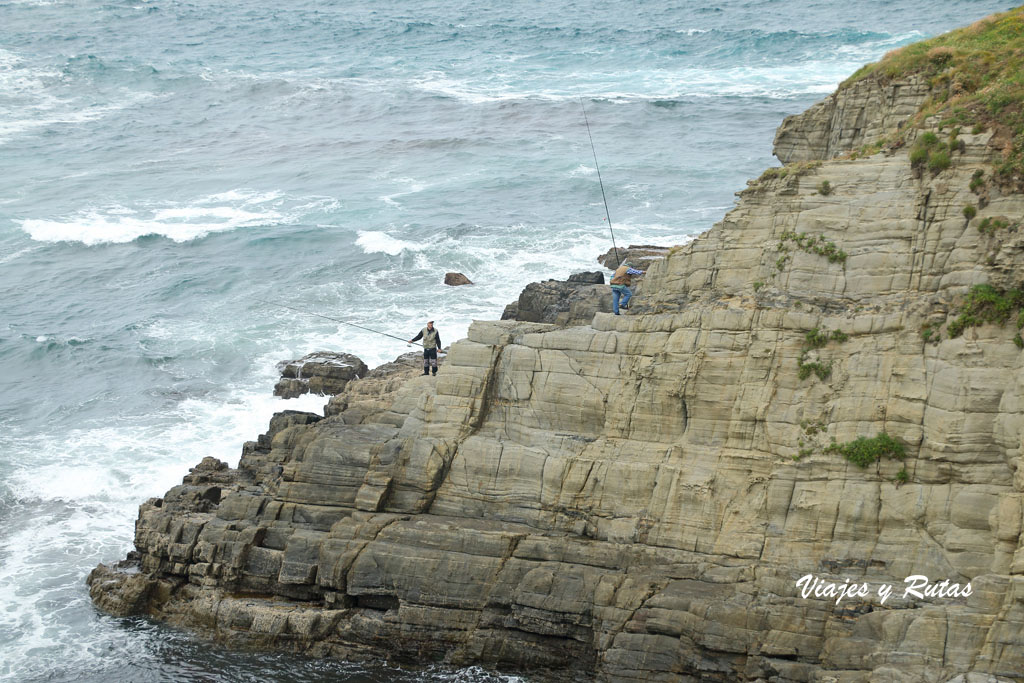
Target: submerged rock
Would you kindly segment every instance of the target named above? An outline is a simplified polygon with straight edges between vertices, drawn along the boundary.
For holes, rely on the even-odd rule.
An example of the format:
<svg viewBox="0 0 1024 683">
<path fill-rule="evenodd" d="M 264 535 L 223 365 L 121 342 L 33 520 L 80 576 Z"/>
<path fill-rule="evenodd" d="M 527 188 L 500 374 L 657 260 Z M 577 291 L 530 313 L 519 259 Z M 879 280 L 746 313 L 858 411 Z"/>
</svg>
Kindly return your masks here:
<svg viewBox="0 0 1024 683">
<path fill-rule="evenodd" d="M 309 354 L 297 360 L 282 362 L 279 366 L 282 378 L 275 386 L 274 395 L 286 398 L 294 398 L 307 393 L 323 395 L 334 395 L 340 393 L 350 381 L 366 374 L 368 370 L 364 362 L 356 356 L 345 353 L 320 351 Z"/>
</svg>

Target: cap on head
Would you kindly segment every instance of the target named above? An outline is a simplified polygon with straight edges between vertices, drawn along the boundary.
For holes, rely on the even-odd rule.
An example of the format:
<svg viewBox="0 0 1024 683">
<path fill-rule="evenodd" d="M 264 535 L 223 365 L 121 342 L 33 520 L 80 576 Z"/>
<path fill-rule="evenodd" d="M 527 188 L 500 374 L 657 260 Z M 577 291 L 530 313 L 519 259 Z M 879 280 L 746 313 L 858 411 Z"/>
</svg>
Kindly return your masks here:
<svg viewBox="0 0 1024 683">
<path fill-rule="evenodd" d="M 428 321 L 427 320 L 427 324 L 432 324 L 435 322 L 432 320 Z"/>
</svg>

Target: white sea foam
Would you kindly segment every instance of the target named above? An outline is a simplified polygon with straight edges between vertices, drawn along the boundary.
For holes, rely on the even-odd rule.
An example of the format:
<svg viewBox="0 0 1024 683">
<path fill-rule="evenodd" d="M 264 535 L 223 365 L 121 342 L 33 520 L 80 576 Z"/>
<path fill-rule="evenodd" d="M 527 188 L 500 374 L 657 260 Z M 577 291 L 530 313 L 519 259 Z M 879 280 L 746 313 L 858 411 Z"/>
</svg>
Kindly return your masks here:
<svg viewBox="0 0 1024 683">
<path fill-rule="evenodd" d="M 596 168 L 587 166 L 581 163 L 568 174 L 572 177 L 578 177 L 596 175 Z"/>
<path fill-rule="evenodd" d="M 0 92 L 4 95 L 0 109 L 0 145 L 21 134 L 58 125 L 76 125 L 97 120 L 117 111 L 131 107 L 155 96 L 148 93 L 133 93 L 118 101 L 103 105 L 90 104 L 85 106 L 75 97 L 59 95 L 63 89 L 52 84 L 60 82 L 64 75 L 51 69 L 30 66 L 16 53 L 0 49 Z"/>
<path fill-rule="evenodd" d="M 419 251 L 427 248 L 428 244 L 424 243 L 416 243 L 400 239 L 382 231 L 359 231 L 356 243 L 366 253 L 385 253 L 394 257 L 406 250 L 413 251 Z"/>
<path fill-rule="evenodd" d="M 493 76 L 487 81 L 460 80 L 433 73 L 413 82 L 413 87 L 475 104 L 513 100 L 574 100 L 580 97 L 604 99 L 622 103 L 691 97 L 696 98 L 728 96 L 783 98 L 806 94 L 828 93 L 862 63 L 851 58 L 842 62 L 817 60 L 790 65 L 768 66 L 743 66 L 726 68 L 674 69 L 572 74 L 574 84 L 579 82 L 579 89 L 556 85 L 540 77 L 531 78 L 516 74 L 517 85 L 511 85 L 513 74 Z"/>
<path fill-rule="evenodd" d="M 82 630 L 88 629 L 94 638 L 106 638 L 102 626 L 94 623 L 86 592 L 79 589 L 84 575 L 99 562 L 112 562 L 122 557 L 131 548 L 133 519 L 140 501 L 162 495 L 202 458 L 209 455 L 236 465 L 243 442 L 266 430 L 272 413 L 285 409 L 321 411 L 325 398 L 308 396 L 286 401 L 271 396 L 267 385 L 274 377 L 272 364 L 268 364 L 258 390 L 237 388 L 226 396 L 184 400 L 168 413 L 158 416 L 112 419 L 107 423 L 60 433 L 47 431 L 24 436 L 4 434 L 2 440 L 5 451 L 21 453 L 5 480 L 13 497 L 7 511 L 9 525 L 0 536 L 0 595 L 4 595 L 5 607 L 0 613 L 0 632 L 18 636 L 5 644 L 5 656 L 0 663 L 0 676 L 20 678 L 66 666 L 71 659 L 84 672 L 95 653 L 75 650 L 57 662 L 52 657 L 68 643 L 79 641 Z"/>
<path fill-rule="evenodd" d="M 430 185 L 407 177 L 401 177 L 399 178 L 389 178 L 391 182 L 404 184 L 405 188 L 397 192 L 380 196 L 377 198 L 391 206 L 399 207 L 402 205 L 394 199 L 421 192 L 431 186 Z M 385 174 L 381 176 L 373 179 L 383 179 L 388 176 Z"/>
<path fill-rule="evenodd" d="M 24 219 L 19 225 L 32 239 L 43 242 L 80 242 L 87 245 L 130 242 L 143 236 L 158 235 L 180 242 L 201 238 L 212 233 L 262 225 L 294 222 L 306 207 L 323 205 L 324 198 L 314 198 L 312 203 L 303 204 L 290 210 L 284 209 L 280 193 L 243 190 L 233 190 L 201 197 L 190 204 L 128 207 L 117 205 L 85 209 L 75 214 L 57 219 Z"/>
<path fill-rule="evenodd" d="M 152 235 L 165 236 L 179 243 L 203 237 L 213 232 L 225 231 L 280 220 L 280 215 L 275 212 L 261 214 L 223 207 L 202 209 L 171 209 L 154 212 L 150 218 L 139 218 L 124 216 L 112 216 L 90 211 L 62 220 L 52 221 L 31 219 L 22 221 L 21 226 L 34 240 L 47 242 L 73 241 L 89 245 L 130 242 L 143 236 Z M 224 219 L 220 220 L 203 220 L 196 222 L 182 222 L 182 218 Z"/>
</svg>

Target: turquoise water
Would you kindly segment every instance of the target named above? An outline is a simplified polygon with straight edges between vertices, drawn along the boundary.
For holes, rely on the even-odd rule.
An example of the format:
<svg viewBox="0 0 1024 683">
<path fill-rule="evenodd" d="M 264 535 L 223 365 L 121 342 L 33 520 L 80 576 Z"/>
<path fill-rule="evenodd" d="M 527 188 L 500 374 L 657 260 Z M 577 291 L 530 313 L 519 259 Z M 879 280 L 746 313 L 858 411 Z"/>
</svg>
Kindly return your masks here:
<svg viewBox="0 0 1024 683">
<path fill-rule="evenodd" d="M 118 561 L 130 548 L 138 503 L 163 493 L 206 454 L 236 463 L 243 442 L 262 432 L 275 409 L 320 409 L 323 398 L 284 402 L 271 397 L 275 362 L 323 348 L 354 353 L 375 366 L 408 350 L 398 341 L 257 302 L 271 299 L 405 337 L 433 318 L 447 343 L 463 336 L 472 318 L 496 318 L 527 282 L 597 268 L 595 258 L 611 246 L 580 102 L 586 105 L 618 242 L 675 244 L 693 238 L 723 216 L 748 179 L 772 164 L 771 139 L 778 122 L 824 96 L 854 69 L 892 49 L 1013 5 L 985 0 L 858 2 L 727 0 L 709 5 L 644 1 L 480 3 L 183 1 L 7 0 L 0 8 L 0 671 L 10 680 L 390 680 L 394 671 L 218 651 L 156 624 L 99 616 L 89 604 L 83 578 L 96 563 Z M 484 671 L 408 673 L 407 680 L 487 680 Z M 477 285 L 450 289 L 441 282 L 450 269 L 466 273 Z"/>
</svg>

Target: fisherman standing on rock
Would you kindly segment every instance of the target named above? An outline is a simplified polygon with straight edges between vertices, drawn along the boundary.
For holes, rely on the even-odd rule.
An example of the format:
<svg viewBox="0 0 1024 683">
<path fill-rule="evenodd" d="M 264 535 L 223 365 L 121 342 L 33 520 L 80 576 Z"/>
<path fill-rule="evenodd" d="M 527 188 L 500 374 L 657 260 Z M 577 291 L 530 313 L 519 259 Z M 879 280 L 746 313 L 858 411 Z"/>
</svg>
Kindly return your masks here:
<svg viewBox="0 0 1024 683">
<path fill-rule="evenodd" d="M 431 370 L 436 377 L 438 371 L 437 354 L 438 350 L 442 345 L 438 331 L 433 324 L 434 321 L 428 321 L 425 327 L 412 339 L 407 343 L 414 343 L 422 338 L 424 365 L 423 375 L 429 375 Z"/>
<path fill-rule="evenodd" d="M 621 307 L 624 311 L 629 309 L 628 303 L 633 294 L 630 288 L 632 276 L 645 274 L 645 271 L 640 270 L 630 267 L 629 262 L 624 262 L 616 269 L 610 282 L 612 294 L 613 311 L 615 315 L 620 315 L 620 296 L 621 298 Z"/>
</svg>

